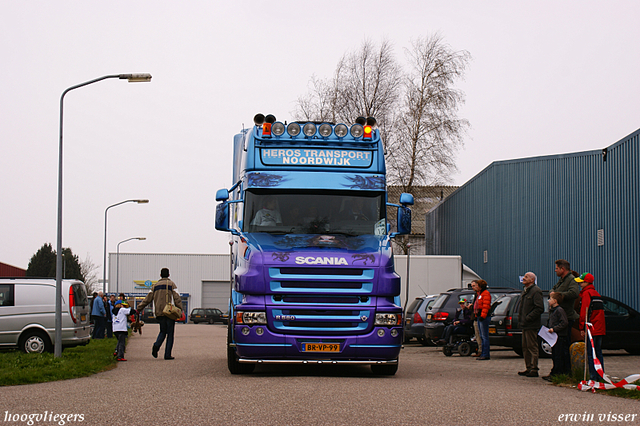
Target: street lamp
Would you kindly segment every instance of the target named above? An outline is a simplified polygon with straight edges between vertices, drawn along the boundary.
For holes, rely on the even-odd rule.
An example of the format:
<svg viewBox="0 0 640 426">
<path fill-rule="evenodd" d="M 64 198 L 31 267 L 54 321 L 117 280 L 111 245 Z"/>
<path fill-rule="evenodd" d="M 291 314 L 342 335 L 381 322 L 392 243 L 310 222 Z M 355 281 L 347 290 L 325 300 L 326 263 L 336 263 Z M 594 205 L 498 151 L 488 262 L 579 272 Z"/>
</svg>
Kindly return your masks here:
<svg viewBox="0 0 640 426">
<path fill-rule="evenodd" d="M 150 82 L 152 77 L 150 74 L 116 74 L 103 76 L 68 88 L 63 92 L 60 98 L 60 104 L 59 145 L 58 173 L 57 221 L 57 243 L 56 266 L 56 303 L 55 326 L 55 336 L 54 353 L 55 357 L 61 357 L 62 351 L 62 316 L 61 312 L 62 308 L 61 300 L 62 294 L 62 194 L 63 158 L 63 103 L 65 95 L 70 91 L 85 86 L 107 79 L 115 78 L 128 80 L 130 82 Z"/>
<path fill-rule="evenodd" d="M 104 238 L 103 261 L 103 293 L 106 293 L 106 273 L 107 251 L 107 214 L 109 209 L 113 207 L 118 206 L 125 203 L 134 202 L 140 204 L 144 204 L 149 203 L 149 199 L 130 199 L 108 206 L 105 210 L 104 233 Z"/>
<path fill-rule="evenodd" d="M 117 259 L 116 270 L 116 293 L 119 293 L 119 250 L 120 244 L 133 240 L 146 240 L 146 237 L 134 237 L 121 241 L 117 244 L 117 256 L 116 261 Z"/>
</svg>

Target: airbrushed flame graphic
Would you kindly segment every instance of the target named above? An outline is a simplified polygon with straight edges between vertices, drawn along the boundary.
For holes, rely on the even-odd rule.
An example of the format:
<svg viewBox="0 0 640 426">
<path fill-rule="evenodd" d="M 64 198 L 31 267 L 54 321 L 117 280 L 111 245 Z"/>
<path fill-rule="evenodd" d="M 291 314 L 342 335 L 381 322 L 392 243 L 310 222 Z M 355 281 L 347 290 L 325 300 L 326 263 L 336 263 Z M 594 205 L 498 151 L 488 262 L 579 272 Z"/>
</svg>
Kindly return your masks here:
<svg viewBox="0 0 640 426">
<path fill-rule="evenodd" d="M 343 186 L 353 189 L 364 189 L 368 190 L 375 189 L 385 190 L 385 178 L 382 176 L 366 176 L 356 175 L 354 176 L 346 176 L 344 177 L 353 183 L 349 184 L 343 184 Z"/>
<path fill-rule="evenodd" d="M 250 173 L 247 177 L 249 187 L 275 187 L 279 186 L 286 180 L 284 176 L 274 174 L 264 173 Z"/>
</svg>

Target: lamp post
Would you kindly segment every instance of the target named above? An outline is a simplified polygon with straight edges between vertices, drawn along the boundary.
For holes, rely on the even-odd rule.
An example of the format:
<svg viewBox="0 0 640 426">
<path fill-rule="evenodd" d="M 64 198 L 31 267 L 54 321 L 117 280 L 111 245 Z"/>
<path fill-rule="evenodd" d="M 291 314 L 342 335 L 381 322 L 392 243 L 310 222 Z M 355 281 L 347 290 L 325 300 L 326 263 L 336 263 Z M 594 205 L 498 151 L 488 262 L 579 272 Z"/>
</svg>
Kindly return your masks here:
<svg viewBox="0 0 640 426">
<path fill-rule="evenodd" d="M 116 293 L 119 293 L 119 250 L 120 244 L 133 240 L 146 240 L 146 237 L 134 237 L 121 241 L 117 244 L 117 248 L 116 269 Z"/>
<path fill-rule="evenodd" d="M 115 78 L 120 79 L 125 79 L 131 82 L 150 82 L 152 77 L 151 74 L 117 74 L 103 76 L 68 88 L 63 92 L 60 98 L 60 111 L 59 116 L 60 120 L 59 129 L 59 147 L 58 170 L 58 186 L 57 209 L 57 243 L 56 266 L 56 303 L 55 326 L 55 336 L 54 353 L 55 357 L 61 357 L 62 351 L 62 316 L 61 312 L 62 308 L 61 300 L 62 294 L 62 195 L 63 157 L 63 113 L 64 97 L 70 91 L 82 87 L 107 79 Z"/>
<path fill-rule="evenodd" d="M 144 204 L 149 203 L 149 199 L 130 199 L 108 206 L 105 210 L 104 233 L 104 238 L 103 261 L 103 293 L 106 293 L 106 275 L 107 253 L 107 214 L 109 209 L 126 203 L 133 202 L 140 204 Z"/>
</svg>

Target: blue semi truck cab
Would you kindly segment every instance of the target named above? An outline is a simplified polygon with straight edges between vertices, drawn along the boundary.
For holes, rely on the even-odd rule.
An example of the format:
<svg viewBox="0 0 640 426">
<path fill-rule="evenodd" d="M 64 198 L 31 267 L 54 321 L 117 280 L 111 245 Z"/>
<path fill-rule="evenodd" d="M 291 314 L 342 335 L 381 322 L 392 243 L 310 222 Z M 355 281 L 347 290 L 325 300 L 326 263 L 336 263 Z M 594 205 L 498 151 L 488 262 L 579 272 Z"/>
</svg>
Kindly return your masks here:
<svg viewBox="0 0 640 426">
<path fill-rule="evenodd" d="M 250 373 L 260 363 L 337 363 L 370 365 L 374 374 L 391 375 L 397 371 L 399 354 L 403 339 L 399 276 L 395 273 L 391 237 L 410 232 L 412 195 L 401 194 L 399 205 L 387 201 L 384 149 L 373 118 L 359 118 L 352 125 L 309 122 L 279 122 L 274 116 L 258 114 L 254 119 L 255 125 L 234 137 L 233 179 L 231 188 L 217 190 L 216 229 L 232 233 L 231 280 L 227 350 L 228 366 L 232 374 Z M 388 206 L 398 209 L 394 233 L 386 219 Z"/>
</svg>

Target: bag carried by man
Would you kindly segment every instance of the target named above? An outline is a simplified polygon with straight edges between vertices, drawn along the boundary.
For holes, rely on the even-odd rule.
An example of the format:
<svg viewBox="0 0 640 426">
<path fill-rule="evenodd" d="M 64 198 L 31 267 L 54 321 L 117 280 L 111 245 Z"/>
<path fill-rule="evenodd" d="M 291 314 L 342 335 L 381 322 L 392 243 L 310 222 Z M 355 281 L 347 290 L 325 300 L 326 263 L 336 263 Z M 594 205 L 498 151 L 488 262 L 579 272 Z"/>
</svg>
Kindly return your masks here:
<svg viewBox="0 0 640 426">
<path fill-rule="evenodd" d="M 163 315 L 170 319 L 175 320 L 179 319 L 183 314 L 182 310 L 174 305 L 169 301 L 173 299 L 173 295 L 169 290 L 169 286 L 167 286 L 166 301 L 163 311 Z"/>
</svg>

